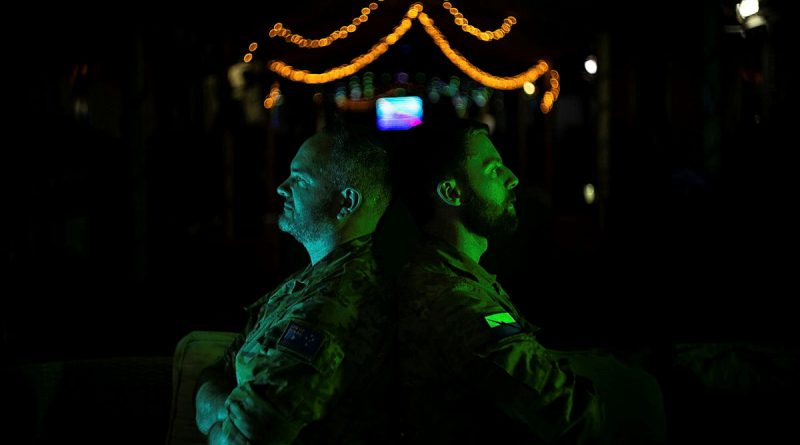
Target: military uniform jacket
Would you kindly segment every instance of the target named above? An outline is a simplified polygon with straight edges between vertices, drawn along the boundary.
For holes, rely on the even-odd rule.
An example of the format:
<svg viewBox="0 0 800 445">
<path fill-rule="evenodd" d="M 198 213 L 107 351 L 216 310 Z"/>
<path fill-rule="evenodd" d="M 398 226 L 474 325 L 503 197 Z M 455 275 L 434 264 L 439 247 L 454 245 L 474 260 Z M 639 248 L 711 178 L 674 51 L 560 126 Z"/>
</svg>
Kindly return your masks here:
<svg viewBox="0 0 800 445">
<path fill-rule="evenodd" d="M 223 359 L 226 372 L 235 376 L 236 386 L 227 401 L 249 400 L 257 405 L 256 411 L 263 420 L 264 438 L 259 443 L 292 443 L 299 437 L 298 443 L 328 443 L 349 434 L 348 442 L 372 440 L 364 429 L 362 423 L 380 423 L 375 417 L 380 407 L 365 406 L 383 391 L 383 383 L 378 383 L 378 370 L 385 362 L 393 330 L 389 317 L 391 300 L 379 280 L 371 248 L 371 238 L 366 236 L 339 246 L 319 262 L 291 276 L 274 290 L 250 306 L 251 318 L 245 331 L 230 348 Z"/>
<path fill-rule="evenodd" d="M 442 240 L 427 238 L 400 277 L 399 312 L 400 351 L 405 399 L 403 428 L 409 443 L 582 443 L 597 434 L 601 409 L 590 382 L 572 373 L 565 361 L 559 360 L 537 342 L 534 335 L 537 328 L 524 320 L 494 276 Z"/>
</svg>

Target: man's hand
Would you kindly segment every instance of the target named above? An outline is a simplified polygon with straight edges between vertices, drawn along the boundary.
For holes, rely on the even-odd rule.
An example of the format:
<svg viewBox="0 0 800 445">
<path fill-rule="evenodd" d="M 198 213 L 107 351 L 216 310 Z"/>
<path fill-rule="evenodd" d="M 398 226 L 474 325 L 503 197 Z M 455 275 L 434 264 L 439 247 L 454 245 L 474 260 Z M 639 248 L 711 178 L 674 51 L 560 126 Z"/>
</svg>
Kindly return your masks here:
<svg viewBox="0 0 800 445">
<path fill-rule="evenodd" d="M 209 431 L 209 445 L 250 445 L 250 443 L 246 437 L 242 434 L 230 420 L 224 420 L 213 424 Z"/>
<path fill-rule="evenodd" d="M 266 421 L 270 416 L 270 411 L 267 403 L 260 397 L 253 392 L 240 387 L 233 390 L 227 401 L 227 418 L 236 428 L 240 432 L 251 442 L 259 442 L 259 440 L 264 438 L 266 433 L 265 429 Z"/>
<path fill-rule="evenodd" d="M 197 392 L 195 401 L 196 411 L 196 423 L 199 430 L 204 434 L 210 434 L 210 430 L 213 425 L 224 420 L 227 416 L 227 410 L 225 406 L 225 402 L 229 394 L 230 390 L 226 384 L 213 380 L 209 380 L 201 386 Z"/>
</svg>

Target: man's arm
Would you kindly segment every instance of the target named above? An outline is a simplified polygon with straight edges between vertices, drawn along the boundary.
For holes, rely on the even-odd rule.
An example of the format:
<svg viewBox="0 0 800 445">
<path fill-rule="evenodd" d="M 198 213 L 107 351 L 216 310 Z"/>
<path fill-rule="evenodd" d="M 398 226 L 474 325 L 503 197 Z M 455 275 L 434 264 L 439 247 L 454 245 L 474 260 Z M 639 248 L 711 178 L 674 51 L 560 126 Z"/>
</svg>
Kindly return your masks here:
<svg viewBox="0 0 800 445">
<path fill-rule="evenodd" d="M 197 392 L 195 401 L 196 407 L 196 424 L 201 433 L 208 435 L 211 428 L 215 423 L 223 421 L 227 416 L 227 411 L 225 403 L 233 387 L 229 382 L 218 379 L 207 380 L 207 381 L 201 385 Z"/>
<path fill-rule="evenodd" d="M 225 420 L 223 421 L 214 423 L 208 433 L 208 445 L 253 445 L 242 432 L 229 420 Z"/>
<path fill-rule="evenodd" d="M 590 381 L 579 377 L 571 370 L 565 361 L 553 356 L 538 343 L 528 326 L 516 313 L 510 312 L 479 291 L 449 289 L 437 298 L 432 310 L 443 323 L 435 325 L 443 356 L 451 369 L 457 370 L 454 375 L 464 385 L 487 400 L 508 416 L 526 426 L 533 436 L 549 441 L 572 440 L 581 443 L 583 437 L 596 435 L 602 422 L 602 408 Z"/>
<path fill-rule="evenodd" d="M 295 300 L 286 313 L 282 311 L 263 314 L 240 346 L 235 364 L 236 385 L 230 392 L 225 402 L 226 411 L 223 415 L 213 409 L 210 413 L 225 416 L 222 426 L 241 433 L 252 444 L 291 444 L 305 425 L 325 416 L 329 407 L 339 399 L 349 380 L 341 365 L 345 355 L 345 346 L 351 342 L 359 315 L 361 296 L 372 291 L 370 280 L 364 280 L 351 268 L 348 275 L 305 288 L 301 299 Z M 209 407 L 219 407 L 213 401 Z"/>
<path fill-rule="evenodd" d="M 243 342 L 244 336 L 240 335 L 233 342 L 219 360 L 202 371 L 197 380 L 197 388 L 195 396 L 196 423 L 199 430 L 204 434 L 208 435 L 211 428 L 214 423 L 224 420 L 227 414 L 225 403 L 231 392 L 235 387 L 235 378 L 234 365 L 236 355 Z"/>
<path fill-rule="evenodd" d="M 279 320 L 264 320 L 268 327 L 261 331 L 261 335 L 249 338 L 241 348 L 237 371 L 239 383 L 227 399 L 229 417 L 233 423 L 251 442 L 261 444 L 278 444 L 291 443 L 305 425 L 323 417 L 331 403 L 338 399 L 347 384 L 341 364 L 345 353 L 344 345 L 350 341 L 358 314 L 358 309 L 346 295 L 357 294 L 344 283 L 336 286 L 324 288 L 324 292 L 310 297 L 293 307 L 290 313 Z"/>
<path fill-rule="evenodd" d="M 579 443 L 599 435 L 603 428 L 603 407 L 591 381 L 575 374 L 564 361 L 553 358 L 538 344 L 532 335 L 521 333 L 489 345 L 463 365 L 463 377 L 469 380 L 469 384 L 510 417 L 524 424 L 539 437 L 548 441 L 567 440 Z"/>
<path fill-rule="evenodd" d="M 662 402 L 657 382 L 625 366 L 606 354 L 553 352 L 542 347 L 522 321 L 499 306 L 487 305 L 485 298 L 456 291 L 451 298 L 461 303 L 447 315 L 463 329 L 458 337 L 446 336 L 446 351 L 452 351 L 451 361 L 467 384 L 475 388 L 509 416 L 525 424 L 540 437 L 550 440 L 586 441 L 623 439 L 642 444 L 661 443 L 664 435 Z"/>
<path fill-rule="evenodd" d="M 282 444 L 291 443 L 306 424 L 324 416 L 331 401 L 339 395 L 343 386 L 343 375 L 339 365 L 344 355 L 338 336 L 328 331 L 324 331 L 315 326 L 300 325 L 301 321 L 291 320 L 288 327 L 276 330 L 285 333 L 277 342 L 277 346 L 254 353 L 253 358 L 240 366 L 239 373 L 245 376 L 242 382 L 233 389 L 227 399 L 227 415 L 232 424 L 252 442 L 260 444 Z M 291 331 L 300 326 L 307 331 L 304 337 L 295 337 L 298 341 L 291 343 L 285 340 Z M 319 346 L 315 349 L 313 336 L 318 336 Z M 269 340 L 255 340 L 260 343 L 275 344 Z M 304 349 L 310 343 L 312 348 Z"/>
</svg>

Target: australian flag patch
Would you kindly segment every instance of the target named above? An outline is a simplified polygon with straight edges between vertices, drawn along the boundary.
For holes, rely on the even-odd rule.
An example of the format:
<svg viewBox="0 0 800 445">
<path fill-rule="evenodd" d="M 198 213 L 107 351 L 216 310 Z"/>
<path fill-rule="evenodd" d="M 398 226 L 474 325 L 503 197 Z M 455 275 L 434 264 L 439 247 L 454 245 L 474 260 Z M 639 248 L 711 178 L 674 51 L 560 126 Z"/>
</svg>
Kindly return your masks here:
<svg viewBox="0 0 800 445">
<path fill-rule="evenodd" d="M 491 334 L 496 340 L 500 340 L 509 336 L 522 332 L 521 324 L 513 318 L 513 316 L 507 312 L 501 312 L 499 313 L 490 314 L 483 316 L 490 329 Z"/>
<path fill-rule="evenodd" d="M 298 324 L 291 321 L 279 340 L 278 345 L 286 348 L 310 362 L 311 362 L 319 350 L 323 339 L 323 334 L 307 327 Z"/>
</svg>

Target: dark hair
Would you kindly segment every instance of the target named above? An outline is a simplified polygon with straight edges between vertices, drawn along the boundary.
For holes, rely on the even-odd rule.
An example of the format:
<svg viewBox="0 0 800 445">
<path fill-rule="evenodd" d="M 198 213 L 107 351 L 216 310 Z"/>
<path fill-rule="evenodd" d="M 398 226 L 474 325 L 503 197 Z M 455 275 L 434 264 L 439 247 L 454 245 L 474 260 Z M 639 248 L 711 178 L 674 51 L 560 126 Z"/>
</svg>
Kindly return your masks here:
<svg viewBox="0 0 800 445">
<path fill-rule="evenodd" d="M 384 212 L 391 199 L 391 189 L 389 161 L 389 157 L 383 143 L 373 129 L 348 122 L 340 117 L 335 117 L 321 132 L 331 140 L 330 158 L 324 170 L 327 178 L 336 187 L 342 189 L 349 186 L 358 189 L 362 194 L 366 208 L 371 212 L 379 216 Z"/>
<path fill-rule="evenodd" d="M 464 170 L 467 157 L 467 143 L 470 136 L 482 133 L 488 135 L 490 129 L 484 124 L 476 121 L 464 119 L 444 119 L 440 120 L 430 120 L 409 131 L 409 138 L 406 144 L 408 149 L 398 153 L 397 166 L 397 185 L 402 197 L 418 224 L 424 224 L 432 218 L 436 186 L 444 179 L 453 178 L 463 182 L 466 178 Z"/>
</svg>

